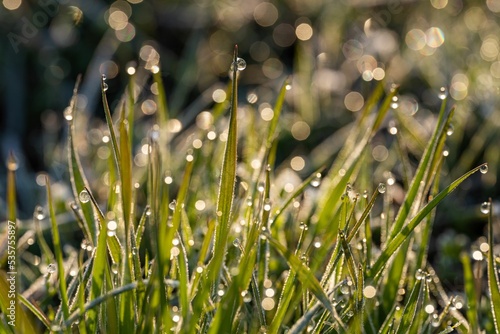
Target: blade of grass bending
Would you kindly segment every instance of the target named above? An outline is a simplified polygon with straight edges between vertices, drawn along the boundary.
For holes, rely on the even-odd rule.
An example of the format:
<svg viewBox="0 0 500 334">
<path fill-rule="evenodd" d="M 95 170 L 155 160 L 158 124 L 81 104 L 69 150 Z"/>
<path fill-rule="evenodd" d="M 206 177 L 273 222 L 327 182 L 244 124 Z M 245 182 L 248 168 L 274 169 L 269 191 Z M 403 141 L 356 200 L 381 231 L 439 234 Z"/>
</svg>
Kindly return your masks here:
<svg viewBox="0 0 500 334">
<path fill-rule="evenodd" d="M 37 317 L 48 330 L 50 330 L 51 325 L 49 319 L 37 305 L 31 302 L 27 299 L 21 294 L 18 294 L 19 302 L 22 304 Z M 22 317 L 26 317 L 26 319 L 28 319 L 25 314 L 20 316 Z M 7 291 L 7 288 L 6 290 L 3 291 Z"/>
<path fill-rule="evenodd" d="M 49 178 L 46 175 L 45 180 L 47 194 L 47 198 L 51 227 L 54 249 L 54 253 L 57 263 L 57 269 L 59 281 L 59 285 L 61 300 L 61 306 L 63 311 L 64 319 L 67 319 L 69 316 L 69 302 L 66 287 L 66 279 L 64 269 L 64 265 L 62 249 L 58 227 L 54 209 L 52 199 L 51 187 Z"/>
<path fill-rule="evenodd" d="M 488 257 L 488 265 L 487 269 L 488 275 L 488 284 L 490 295 L 490 303 L 492 315 L 496 333 L 500 333 L 500 304 L 497 302 L 500 301 L 500 285 L 496 266 L 495 262 L 494 247 L 493 222 L 493 209 L 491 197 L 488 201 L 489 210 L 488 219 L 488 242 L 489 246 Z"/>
<path fill-rule="evenodd" d="M 474 276 L 469 256 L 467 252 L 462 252 L 460 256 L 461 261 L 463 266 L 464 276 L 464 288 L 467 300 L 467 308 L 466 312 L 467 318 L 469 322 L 471 331 L 472 334 L 479 334 L 480 332 L 477 309 L 478 310 L 477 302 L 478 302 L 476 291 Z"/>
<path fill-rule="evenodd" d="M 409 223 L 400 230 L 389 242 L 386 248 L 382 250 L 382 252 L 372 268 L 370 273 L 370 277 L 375 278 L 380 277 L 383 269 L 393 254 L 410 235 L 412 232 L 419 224 L 432 210 L 435 207 L 447 196 L 464 181 L 473 174 L 480 170 L 481 167 L 485 165 L 485 163 L 471 170 L 453 182 L 438 194 L 419 211 L 415 217 L 411 219 Z"/>
<path fill-rule="evenodd" d="M 446 118 L 446 98 L 442 103 L 438 118 L 437 124 L 421 159 L 419 165 L 403 202 L 397 215 L 388 239 L 389 242 L 402 228 L 409 214 L 412 207 L 416 201 L 420 189 L 420 197 L 423 191 L 423 187 L 421 187 L 421 182 L 429 172 L 433 158 L 436 153 L 436 149 L 440 138 L 444 130 L 444 126 L 453 114 L 453 108 Z"/>
<path fill-rule="evenodd" d="M 299 280 L 302 284 L 305 289 L 309 289 L 315 296 L 331 314 L 331 316 L 335 318 L 335 313 L 331 302 L 327 295 L 314 275 L 311 271 L 310 268 L 303 264 L 299 258 L 293 253 L 284 246 L 282 245 L 269 234 L 270 233 L 265 232 L 265 234 L 270 243 L 286 260 L 291 269 L 295 271 Z"/>
<path fill-rule="evenodd" d="M 233 58 L 232 75 L 232 89 L 231 106 L 228 135 L 224 153 L 216 212 L 218 217 L 214 237 L 214 251 L 210 264 L 209 273 L 211 282 L 214 283 L 218 280 L 220 269 L 224 260 L 228 234 L 230 229 L 232 208 L 236 178 L 237 152 L 237 79 L 238 72 L 237 65 L 237 58 L 238 48 L 235 46 Z"/>
<path fill-rule="evenodd" d="M 8 320 L 7 315 L 11 314 L 8 309 L 12 300 L 9 295 L 10 291 L 11 284 L 7 277 L 7 273 L 3 270 L 0 270 L 0 304 L 2 313 L 2 317 L 5 317 L 5 323 L 0 321 L 0 332 L 5 333 L 36 333 L 34 324 L 32 324 L 31 319 L 25 311 L 20 305 L 16 305 L 14 326 L 11 325 L 3 326 L 4 324 L 8 324 Z M 16 294 L 16 304 L 19 297 L 19 302 L 22 302 L 20 294 Z M 9 279 L 11 276 L 9 274 Z"/>
</svg>

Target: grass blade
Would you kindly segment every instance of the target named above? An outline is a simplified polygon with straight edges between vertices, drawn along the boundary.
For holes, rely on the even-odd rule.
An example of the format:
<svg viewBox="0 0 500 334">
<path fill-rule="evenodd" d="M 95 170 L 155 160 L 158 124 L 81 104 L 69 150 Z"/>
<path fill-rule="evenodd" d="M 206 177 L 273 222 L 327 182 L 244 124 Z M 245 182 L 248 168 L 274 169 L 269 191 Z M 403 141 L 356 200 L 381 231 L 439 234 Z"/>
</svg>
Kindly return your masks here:
<svg viewBox="0 0 500 334">
<path fill-rule="evenodd" d="M 70 177 L 70 182 L 75 200 L 79 198 L 79 194 L 87 187 L 88 188 L 89 184 L 82 167 L 75 142 L 74 141 L 76 137 L 74 121 L 76 116 L 76 112 L 77 96 L 80 79 L 80 75 L 75 85 L 70 103 L 68 107 L 71 113 L 71 119 L 69 120 L 68 143 L 68 161 Z M 93 213 L 92 206 L 89 204 L 82 203 L 80 205 L 83 215 L 85 237 L 90 241 L 92 245 L 95 245 L 97 237 L 97 231 L 96 222 Z"/>
<path fill-rule="evenodd" d="M 464 269 L 464 280 L 465 292 L 467 300 L 467 308 L 466 312 L 467 318 L 469 322 L 472 334 L 477 334 L 480 332 L 479 328 L 477 301 L 476 289 L 474 277 L 470 260 L 469 255 L 465 252 L 463 252 L 460 257 Z"/>
<path fill-rule="evenodd" d="M 500 283 L 496 266 L 495 261 L 494 248 L 493 225 L 493 210 L 491 197 L 488 202 L 489 211 L 488 216 L 488 242 L 489 246 L 488 257 L 488 265 L 487 270 L 488 280 L 488 284 L 490 295 L 490 303 L 492 315 L 496 333 L 500 333 L 500 304 L 497 302 L 500 301 Z"/>
<path fill-rule="evenodd" d="M 57 263 L 57 269 L 59 281 L 59 287 L 61 298 L 61 306 L 63 311 L 64 319 L 68 318 L 70 314 L 69 311 L 69 302 L 66 287 L 67 289 L 64 267 L 62 248 L 58 227 L 52 200 L 50 181 L 46 175 L 45 180 L 47 195 L 47 199 L 49 211 L 51 226 L 52 235 L 54 248 L 54 253 Z"/>
<path fill-rule="evenodd" d="M 396 334 L 407 334 L 414 322 L 416 317 L 424 295 L 425 278 L 416 281 L 409 298 L 405 306 L 401 320 L 399 325 L 396 331 Z"/>
<path fill-rule="evenodd" d="M 419 211 L 415 217 L 411 219 L 409 223 L 405 226 L 390 240 L 385 249 L 384 249 L 372 268 L 369 276 L 373 278 L 379 277 L 386 264 L 394 253 L 410 235 L 419 224 L 432 210 L 435 207 L 447 196 L 464 181 L 473 174 L 480 170 L 484 164 L 471 170 L 453 182 L 438 194 Z"/>
</svg>

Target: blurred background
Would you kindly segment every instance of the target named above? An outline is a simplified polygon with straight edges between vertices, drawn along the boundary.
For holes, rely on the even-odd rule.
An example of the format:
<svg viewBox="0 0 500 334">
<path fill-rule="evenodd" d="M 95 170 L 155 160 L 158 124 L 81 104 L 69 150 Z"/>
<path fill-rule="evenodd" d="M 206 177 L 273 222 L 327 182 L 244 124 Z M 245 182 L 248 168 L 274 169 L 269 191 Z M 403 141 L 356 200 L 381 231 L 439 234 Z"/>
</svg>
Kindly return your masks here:
<svg viewBox="0 0 500 334">
<path fill-rule="evenodd" d="M 287 0 L 273 1 L 251 0 L 150 0 L 107 1 L 95 0 L 0 0 L 0 155 L 3 162 L 12 151 L 18 163 L 17 175 L 20 219 L 32 218 L 34 206 L 44 202 L 43 172 L 48 172 L 55 181 L 56 193 L 69 199 L 71 192 L 62 185 L 68 180 L 64 142 L 67 132 L 64 110 L 68 105 L 77 76 L 82 75 L 78 99 L 79 132 L 82 136 L 79 152 L 88 165 L 91 154 L 106 158 L 106 149 L 93 152 L 86 143 L 101 143 L 105 134 L 104 115 L 100 98 L 100 76 L 105 73 L 109 87 L 107 93 L 112 108 L 116 108 L 133 72 L 142 84 L 138 92 L 137 114 L 146 118 L 156 114 L 158 87 L 151 85 L 150 71 L 159 65 L 165 85 L 170 114 L 169 131 L 177 134 L 192 124 L 203 124 L 212 105 L 225 101 L 229 69 L 234 45 L 238 44 L 240 57 L 246 60 L 247 66 L 240 79 L 240 101 L 253 106 L 263 120 L 272 118 L 272 104 L 285 77 L 291 77 L 292 88 L 287 97 L 278 156 L 302 178 L 329 159 L 335 144 L 377 85 L 382 84 L 386 90 L 394 83 L 400 86 L 399 102 L 394 107 L 401 117 L 389 116 L 383 129 L 373 141 L 372 157 L 383 164 L 398 158 L 387 150 L 403 121 L 415 140 L 407 143 L 411 163 L 416 166 L 434 122 L 441 102 L 438 94 L 446 94 L 457 107 L 448 143 L 443 185 L 486 160 L 489 164 L 489 173 L 472 178 L 440 206 L 431 250 L 442 267 L 460 266 L 459 251 L 471 243 L 478 245 L 486 222 L 479 209 L 481 201 L 498 198 L 500 115 L 498 108 L 500 95 L 500 1 L 424 0 Z M 6 163 L 0 165 L 0 220 L 5 220 L 5 201 Z M 388 179 L 385 169 L 374 170 L 374 179 Z M 139 139 L 134 163 L 141 165 L 141 144 Z"/>
</svg>

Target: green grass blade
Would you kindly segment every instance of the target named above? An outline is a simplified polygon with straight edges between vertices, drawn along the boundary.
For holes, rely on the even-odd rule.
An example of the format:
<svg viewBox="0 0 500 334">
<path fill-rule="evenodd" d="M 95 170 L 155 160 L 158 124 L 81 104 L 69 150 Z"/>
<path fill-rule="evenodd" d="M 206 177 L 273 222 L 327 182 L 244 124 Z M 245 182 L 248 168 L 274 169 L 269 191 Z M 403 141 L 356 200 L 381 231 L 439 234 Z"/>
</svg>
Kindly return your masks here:
<svg viewBox="0 0 500 334">
<path fill-rule="evenodd" d="M 414 204 L 416 201 L 418 206 L 417 196 L 419 193 L 423 193 L 424 190 L 421 183 L 429 172 L 431 166 L 436 154 L 441 154 L 441 152 L 437 152 L 437 147 L 440 139 L 445 129 L 444 125 L 446 124 L 453 114 L 453 108 L 446 118 L 446 100 L 444 100 L 438 117 L 437 124 L 421 159 L 414 177 L 407 192 L 403 203 L 397 215 L 391 231 L 389 239 L 395 236 L 402 228 Z"/>
<path fill-rule="evenodd" d="M 103 75 L 101 78 L 101 85 L 102 101 L 104 109 L 106 121 L 110 135 L 111 141 L 112 150 L 115 164 L 118 175 L 118 179 L 120 179 L 121 166 L 121 160 L 118 143 L 116 134 L 111 113 L 107 99 L 106 92 L 107 88 L 107 84 Z"/>
<path fill-rule="evenodd" d="M 288 77 L 283 83 L 280 90 L 276 101 L 274 106 L 273 113 L 274 111 L 273 118 L 269 125 L 269 129 L 266 141 L 266 148 L 270 150 L 272 143 L 276 137 L 276 134 L 275 134 L 278 123 L 284 102 L 285 97 L 286 93 L 290 86 L 290 80 Z"/>
<path fill-rule="evenodd" d="M 27 299 L 21 294 L 18 294 L 19 302 L 22 304 L 38 318 L 47 329 L 50 329 L 51 324 L 49 319 L 37 305 L 31 302 Z M 29 318 L 25 315 L 21 315 L 27 320 Z"/>
<path fill-rule="evenodd" d="M 488 284 L 490 295 L 489 299 L 490 301 L 491 311 L 496 333 L 500 333 L 500 304 L 497 302 L 500 301 L 500 283 L 496 266 L 495 262 L 494 247 L 493 220 L 493 209 L 491 197 L 488 202 L 489 209 L 488 220 L 488 242 L 489 246 L 488 257 L 488 265 L 487 270 L 488 280 Z"/>
<path fill-rule="evenodd" d="M 76 107 L 78 90 L 80 77 L 77 80 L 69 106 L 72 114 L 72 118 L 69 122 L 68 141 L 68 161 L 71 187 L 72 189 L 74 198 L 78 200 L 80 192 L 89 187 L 89 184 L 83 170 L 74 140 L 76 136 L 74 122 L 76 115 Z M 84 231 L 85 237 L 90 241 L 92 245 L 95 245 L 97 237 L 97 231 L 96 222 L 93 213 L 92 207 L 90 203 L 81 203 L 80 206 L 82 211 L 85 230 Z"/>
<path fill-rule="evenodd" d="M 8 168 L 7 177 L 7 194 L 8 220 L 13 221 L 11 222 L 16 222 L 17 218 L 16 193 L 16 182 L 15 173 L 18 167 L 18 164 L 14 155 L 11 151 L 10 151 L 7 163 L 7 170 Z"/>
<path fill-rule="evenodd" d="M 212 282 L 217 282 L 220 269 L 224 260 L 228 234 L 230 229 L 232 208 L 236 178 L 237 154 L 237 84 L 237 78 L 238 72 L 236 63 L 237 61 L 237 47 L 235 47 L 233 59 L 233 67 L 232 71 L 233 75 L 232 86 L 231 111 L 230 114 L 228 136 L 224 154 L 216 212 L 218 217 L 214 238 L 214 249 L 218 251 L 214 253 L 211 262 L 211 266 L 210 273 Z"/>
<path fill-rule="evenodd" d="M 483 165 L 480 165 L 460 177 L 444 189 L 438 194 L 419 211 L 415 217 L 411 219 L 409 223 L 402 228 L 389 242 L 375 263 L 371 270 L 370 277 L 374 278 L 379 276 L 393 254 L 410 235 L 419 224 L 432 210 L 435 207 L 447 196 L 464 181 L 473 174 L 480 170 Z"/>
<path fill-rule="evenodd" d="M 47 175 L 45 179 L 47 195 L 47 199 L 50 219 L 53 242 L 54 248 L 54 253 L 57 263 L 57 269 L 59 281 L 59 286 L 61 298 L 61 306 L 63 311 L 64 319 L 67 319 L 69 316 L 69 302 L 66 287 L 67 289 L 65 273 L 64 270 L 64 265 L 61 241 L 60 240 L 59 229 L 58 227 L 52 200 L 50 181 Z"/>
<path fill-rule="evenodd" d="M 405 306 L 401 320 L 395 334 L 407 334 L 415 320 L 416 317 L 423 298 L 424 290 L 425 278 L 416 281 L 409 298 Z"/>
<path fill-rule="evenodd" d="M 480 330 L 479 328 L 478 313 L 478 307 L 475 282 L 474 275 L 468 253 L 462 251 L 460 258 L 463 266 L 464 274 L 464 284 L 465 292 L 467 300 L 467 308 L 466 312 L 467 318 L 469 322 L 471 331 L 472 334 L 479 334 Z"/>
</svg>

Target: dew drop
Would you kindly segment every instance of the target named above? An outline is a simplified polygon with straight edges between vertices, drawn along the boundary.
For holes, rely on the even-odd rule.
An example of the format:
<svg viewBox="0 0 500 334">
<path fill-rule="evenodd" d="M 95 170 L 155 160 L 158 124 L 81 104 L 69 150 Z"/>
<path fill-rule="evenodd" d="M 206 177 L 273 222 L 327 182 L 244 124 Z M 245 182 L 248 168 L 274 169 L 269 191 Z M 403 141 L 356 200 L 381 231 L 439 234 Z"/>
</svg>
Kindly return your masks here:
<svg viewBox="0 0 500 334">
<path fill-rule="evenodd" d="M 397 109 L 399 106 L 399 98 L 397 96 L 393 96 L 392 99 L 391 104 L 391 108 L 393 109 Z"/>
<path fill-rule="evenodd" d="M 14 155 L 12 153 L 9 157 L 6 165 L 8 170 L 12 172 L 16 171 L 19 167 L 19 165 Z"/>
<path fill-rule="evenodd" d="M 79 198 L 80 202 L 85 203 L 89 202 L 90 200 L 90 196 L 87 190 L 82 190 L 79 195 Z"/>
<path fill-rule="evenodd" d="M 117 222 L 113 220 L 110 220 L 107 224 L 107 230 L 108 228 L 107 235 L 111 237 L 115 235 L 116 233 L 117 226 Z"/>
<path fill-rule="evenodd" d="M 237 237 L 233 242 L 233 246 L 234 246 L 238 248 L 240 247 L 241 243 L 239 239 Z"/>
<path fill-rule="evenodd" d="M 238 57 L 235 62 L 231 65 L 231 71 L 235 70 L 234 69 L 234 66 L 236 66 L 236 70 L 239 71 L 243 71 L 246 67 L 247 65 L 245 60 L 241 58 Z"/>
<path fill-rule="evenodd" d="M 363 192 L 363 198 L 366 198 L 364 199 L 368 198 L 368 192 L 369 191 L 365 190 Z"/>
<path fill-rule="evenodd" d="M 443 86 L 443 87 L 440 88 L 438 95 L 439 99 L 444 100 L 448 96 L 448 92 L 447 88 Z"/>
<path fill-rule="evenodd" d="M 490 203 L 488 202 L 483 202 L 480 207 L 480 211 L 484 214 L 488 214 L 490 211 Z"/>
<path fill-rule="evenodd" d="M 48 265 L 46 269 L 48 274 L 50 275 L 51 274 L 55 273 L 56 269 L 56 265 L 51 263 L 51 264 Z"/>
<path fill-rule="evenodd" d="M 311 182 L 311 186 L 316 187 L 317 187 L 321 184 L 321 180 L 322 176 L 321 173 L 316 173 L 315 177 L 314 178 Z"/>
<path fill-rule="evenodd" d="M 102 90 L 105 91 L 109 90 L 108 89 L 108 84 L 104 82 L 103 82 L 102 86 Z"/>
<path fill-rule="evenodd" d="M 105 74 L 102 74 L 101 77 L 104 82 L 107 78 Z"/>
<path fill-rule="evenodd" d="M 264 193 L 265 187 L 265 186 L 263 182 L 259 182 L 257 190 L 262 193 L 263 191 Z"/>
<path fill-rule="evenodd" d="M 250 195 L 247 199 L 247 202 L 246 203 L 248 207 L 251 207 L 253 205 L 253 201 L 251 196 Z"/>
<path fill-rule="evenodd" d="M 451 124 L 449 124 L 447 128 L 446 133 L 447 136 L 451 136 L 453 134 L 454 130 L 454 126 Z"/>
<path fill-rule="evenodd" d="M 263 207 L 264 211 L 270 211 L 271 209 L 271 200 L 268 198 L 267 197 L 264 201 L 264 205 Z"/>
<path fill-rule="evenodd" d="M 425 278 L 425 274 L 423 270 L 422 269 L 418 269 L 416 272 L 415 277 L 417 280 L 421 280 Z"/>
<path fill-rule="evenodd" d="M 340 288 L 340 292 L 345 295 L 349 293 L 349 286 L 346 284 L 342 284 Z"/>
<path fill-rule="evenodd" d="M 174 199 L 169 205 L 169 209 L 171 210 L 175 210 L 176 206 L 176 200 Z"/>
<path fill-rule="evenodd" d="M 291 84 L 287 84 L 285 87 L 286 90 L 291 90 L 292 89 L 292 85 Z"/>
<path fill-rule="evenodd" d="M 78 210 L 78 206 L 75 201 L 71 201 L 70 203 L 69 201 L 69 205 L 72 210 Z"/>
<path fill-rule="evenodd" d="M 38 205 L 35 209 L 35 213 L 34 215 L 37 220 L 43 220 L 45 218 L 45 214 L 43 209 L 42 207 Z"/>
<path fill-rule="evenodd" d="M 117 263 L 113 263 L 111 267 L 111 269 L 112 273 L 116 275 L 117 273 L 118 275 L 118 271 L 119 267 Z"/>
<path fill-rule="evenodd" d="M 64 111 L 63 115 L 64 113 L 64 118 L 68 121 L 74 120 L 73 119 L 73 114 L 72 109 L 71 107 L 67 107 L 67 109 L 66 107 Z"/>
<path fill-rule="evenodd" d="M 488 172 L 488 165 L 486 164 L 484 164 L 480 166 L 480 173 L 485 174 Z"/>
<path fill-rule="evenodd" d="M 378 192 L 382 194 L 386 192 L 386 185 L 384 183 L 380 183 L 377 188 Z"/>
<path fill-rule="evenodd" d="M 147 207 L 145 213 L 146 216 L 151 216 L 151 214 L 152 212 L 150 207 Z"/>
<path fill-rule="evenodd" d="M 303 222 L 301 222 L 299 226 L 300 229 L 303 230 L 307 231 L 308 230 L 308 226 Z"/>
</svg>

